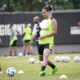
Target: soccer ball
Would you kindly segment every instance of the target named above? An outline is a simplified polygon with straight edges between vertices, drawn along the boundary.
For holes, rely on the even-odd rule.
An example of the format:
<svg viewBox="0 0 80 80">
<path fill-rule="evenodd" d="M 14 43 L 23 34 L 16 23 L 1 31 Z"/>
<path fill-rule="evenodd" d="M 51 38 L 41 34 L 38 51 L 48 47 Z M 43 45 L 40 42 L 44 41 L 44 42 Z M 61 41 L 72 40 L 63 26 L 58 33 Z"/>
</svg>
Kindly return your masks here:
<svg viewBox="0 0 80 80">
<path fill-rule="evenodd" d="M 28 62 L 31 64 L 34 64 L 35 62 L 35 58 L 29 58 Z"/>
<path fill-rule="evenodd" d="M 16 69 L 13 67 L 9 67 L 8 69 L 7 67 L 6 73 L 9 77 L 13 77 L 16 73 Z"/>
<path fill-rule="evenodd" d="M 19 57 L 23 56 L 23 53 L 19 53 L 18 56 L 21 56 Z"/>
<path fill-rule="evenodd" d="M 75 56 L 74 59 L 75 62 L 80 62 L 80 56 Z"/>
<path fill-rule="evenodd" d="M 61 56 L 61 62 L 65 62 L 66 58 L 65 60 L 65 56 Z"/>
<path fill-rule="evenodd" d="M 61 56 L 61 62 L 69 62 L 70 61 L 70 57 L 68 56 Z"/>
<path fill-rule="evenodd" d="M 60 56 L 56 56 L 55 59 L 56 62 L 60 62 L 61 61 L 61 57 Z"/>
<path fill-rule="evenodd" d="M 69 62 L 70 61 L 70 57 L 69 56 L 65 56 L 66 60 L 65 58 L 65 62 Z"/>
<path fill-rule="evenodd" d="M 61 80 L 67 80 L 67 76 L 63 74 L 64 75 L 62 75 L 58 78 Z"/>
</svg>

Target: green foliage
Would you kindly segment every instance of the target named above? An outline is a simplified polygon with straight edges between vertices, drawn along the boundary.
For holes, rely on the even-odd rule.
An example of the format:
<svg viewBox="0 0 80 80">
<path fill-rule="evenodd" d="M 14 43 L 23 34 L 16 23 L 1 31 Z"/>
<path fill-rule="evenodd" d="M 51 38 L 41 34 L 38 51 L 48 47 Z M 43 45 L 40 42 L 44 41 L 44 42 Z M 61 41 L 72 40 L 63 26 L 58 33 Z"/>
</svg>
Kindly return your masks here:
<svg viewBox="0 0 80 80">
<path fill-rule="evenodd" d="M 42 7 L 48 4 L 52 6 L 53 8 L 53 10 L 58 10 L 71 9 L 80 9 L 80 0 L 0 0 L 0 11 L 4 12 L 7 11 L 11 12 L 18 11 L 25 11 L 23 12 L 28 11 L 41 11 Z"/>
</svg>

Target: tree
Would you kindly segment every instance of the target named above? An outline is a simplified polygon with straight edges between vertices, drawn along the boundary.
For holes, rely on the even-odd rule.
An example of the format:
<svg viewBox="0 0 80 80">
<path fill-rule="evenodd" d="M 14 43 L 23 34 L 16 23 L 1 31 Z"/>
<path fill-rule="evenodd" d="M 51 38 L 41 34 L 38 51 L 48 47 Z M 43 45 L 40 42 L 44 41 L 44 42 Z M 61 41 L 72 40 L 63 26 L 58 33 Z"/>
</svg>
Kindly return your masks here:
<svg viewBox="0 0 80 80">
<path fill-rule="evenodd" d="M 62 8 L 62 10 L 66 9 L 64 10 L 69 9 L 80 9 L 80 0 L 0 0 L 0 11 L 5 11 L 3 12 L 8 11 L 8 12 L 21 11 L 25 11 L 23 12 L 28 11 L 41 11 L 42 7 L 48 4 L 52 6 L 53 8 L 53 10 L 61 10 Z"/>
</svg>

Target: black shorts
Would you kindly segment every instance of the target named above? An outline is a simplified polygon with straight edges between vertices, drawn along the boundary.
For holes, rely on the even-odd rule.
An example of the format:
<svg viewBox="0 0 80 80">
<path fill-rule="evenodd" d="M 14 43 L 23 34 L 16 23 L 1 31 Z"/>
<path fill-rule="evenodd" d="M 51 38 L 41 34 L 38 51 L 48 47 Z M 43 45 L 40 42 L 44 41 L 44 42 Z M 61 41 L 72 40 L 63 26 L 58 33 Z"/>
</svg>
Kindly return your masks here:
<svg viewBox="0 0 80 80">
<path fill-rule="evenodd" d="M 25 43 L 28 43 L 32 40 L 24 40 Z"/>
<path fill-rule="evenodd" d="M 16 47 L 17 41 L 18 40 L 14 40 L 13 44 L 9 46 L 12 47 Z"/>
<path fill-rule="evenodd" d="M 49 48 L 50 46 L 50 44 L 38 44 L 37 48 L 38 46 L 38 51 L 39 55 L 43 55 L 43 52 L 45 48 L 47 48 L 51 50 L 51 51 L 53 50 Z"/>
</svg>

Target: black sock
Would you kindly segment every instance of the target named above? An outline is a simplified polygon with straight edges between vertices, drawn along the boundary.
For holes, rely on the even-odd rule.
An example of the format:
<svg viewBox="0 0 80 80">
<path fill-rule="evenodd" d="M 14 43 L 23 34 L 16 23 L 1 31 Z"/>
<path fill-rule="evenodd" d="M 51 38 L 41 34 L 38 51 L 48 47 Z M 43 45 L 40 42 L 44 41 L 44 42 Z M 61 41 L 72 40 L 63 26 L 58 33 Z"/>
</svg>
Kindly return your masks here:
<svg viewBox="0 0 80 80">
<path fill-rule="evenodd" d="M 42 66 L 41 69 L 41 71 L 44 71 L 46 67 L 47 66 Z"/>
<path fill-rule="evenodd" d="M 53 68 L 57 67 L 52 63 L 48 61 L 48 65 L 52 68 Z"/>
</svg>

